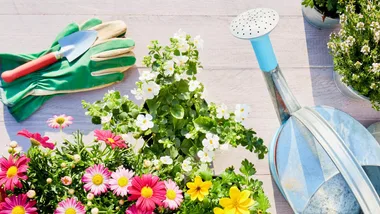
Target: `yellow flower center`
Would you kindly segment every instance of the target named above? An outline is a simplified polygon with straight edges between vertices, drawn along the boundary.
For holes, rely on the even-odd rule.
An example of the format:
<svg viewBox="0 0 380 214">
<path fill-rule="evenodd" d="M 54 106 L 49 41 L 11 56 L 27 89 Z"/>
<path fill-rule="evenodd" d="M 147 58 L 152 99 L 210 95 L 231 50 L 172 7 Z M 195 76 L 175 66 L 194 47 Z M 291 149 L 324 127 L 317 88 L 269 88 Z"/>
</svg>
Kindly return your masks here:
<svg viewBox="0 0 380 214">
<path fill-rule="evenodd" d="M 213 144 L 213 140 L 209 140 L 209 143 L 212 144 Z"/>
<path fill-rule="evenodd" d="M 124 177 L 122 177 L 118 179 L 118 185 L 121 187 L 126 187 L 124 186 L 128 185 L 129 181 L 128 178 Z"/>
<path fill-rule="evenodd" d="M 112 144 L 113 143 L 115 143 L 114 139 L 110 138 L 106 139 Z"/>
<path fill-rule="evenodd" d="M 26 213 L 24 207 L 22 206 L 16 206 L 12 209 L 11 214 L 25 214 Z"/>
<path fill-rule="evenodd" d="M 143 121 L 143 124 L 146 124 L 147 122 L 147 120 L 145 118 Z"/>
<path fill-rule="evenodd" d="M 176 197 L 176 192 L 174 190 L 170 189 L 168 191 L 167 189 L 166 196 L 169 200 L 174 200 Z"/>
<path fill-rule="evenodd" d="M 239 111 L 244 112 L 245 109 L 243 108 Z"/>
<path fill-rule="evenodd" d="M 11 178 L 15 176 L 16 174 L 17 176 L 18 168 L 16 166 L 12 166 L 7 170 L 7 174 L 6 172 L 8 178 Z"/>
<path fill-rule="evenodd" d="M 33 138 L 30 138 L 31 144 L 35 146 L 39 146 L 40 144 L 41 143 Z"/>
<path fill-rule="evenodd" d="M 61 117 L 57 117 L 59 118 L 56 118 L 55 122 L 56 120 L 56 124 L 57 122 L 60 126 L 61 125 L 65 122 L 65 118 Z"/>
<path fill-rule="evenodd" d="M 151 198 L 153 194 L 153 190 L 149 187 L 143 187 L 141 191 L 141 196 L 143 196 L 145 198 Z"/>
<path fill-rule="evenodd" d="M 76 210 L 73 208 L 68 208 L 67 210 L 66 208 L 65 214 L 76 214 Z"/>
<path fill-rule="evenodd" d="M 152 92 L 152 88 L 150 88 L 146 89 L 150 92 Z"/>
<path fill-rule="evenodd" d="M 95 174 L 97 175 L 93 176 L 92 181 L 95 185 L 99 185 L 103 183 L 103 176 L 99 174 Z"/>
</svg>

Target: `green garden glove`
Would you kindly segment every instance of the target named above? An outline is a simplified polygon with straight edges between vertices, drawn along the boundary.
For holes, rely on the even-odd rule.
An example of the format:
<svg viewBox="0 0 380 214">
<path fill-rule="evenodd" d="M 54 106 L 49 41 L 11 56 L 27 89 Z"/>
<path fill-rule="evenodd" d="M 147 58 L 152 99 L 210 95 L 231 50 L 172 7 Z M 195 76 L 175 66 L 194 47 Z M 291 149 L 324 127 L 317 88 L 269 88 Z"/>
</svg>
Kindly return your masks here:
<svg viewBox="0 0 380 214">
<path fill-rule="evenodd" d="M 116 21 L 102 24 L 98 20 L 94 19 L 84 24 L 88 29 L 98 30 L 99 38 L 91 48 L 78 59 L 70 63 L 65 60 L 56 63 L 46 68 L 18 79 L 11 83 L 1 82 L 1 100 L 5 105 L 12 106 L 16 104 L 21 100 L 29 96 L 40 96 L 87 91 L 105 87 L 122 80 L 124 76 L 123 72 L 135 64 L 135 58 L 133 52 L 131 51 L 134 47 L 134 41 L 127 38 L 114 38 L 123 35 L 126 31 L 126 27 L 124 23 L 120 21 Z M 30 60 L 37 58 L 45 53 L 59 49 L 59 45 L 53 45 L 49 50 L 39 53 L 30 55 L 0 54 L 0 73 L 12 69 Z M 83 29 L 78 24 L 71 24 L 57 38 L 58 41 L 62 37 Z"/>
</svg>

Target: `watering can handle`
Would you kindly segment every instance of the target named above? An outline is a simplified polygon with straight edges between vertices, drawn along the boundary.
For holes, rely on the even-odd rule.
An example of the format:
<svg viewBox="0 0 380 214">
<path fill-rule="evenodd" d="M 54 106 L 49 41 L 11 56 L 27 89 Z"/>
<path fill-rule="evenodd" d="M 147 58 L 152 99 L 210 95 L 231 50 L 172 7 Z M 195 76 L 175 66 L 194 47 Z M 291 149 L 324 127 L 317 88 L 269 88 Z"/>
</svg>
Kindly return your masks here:
<svg viewBox="0 0 380 214">
<path fill-rule="evenodd" d="M 307 127 L 310 132 L 314 135 L 319 143 L 329 156 L 340 172 L 347 183 L 365 214 L 370 214 L 374 211 L 380 211 L 380 199 L 377 193 L 367 175 L 350 150 L 338 134 L 334 130 L 328 122 L 324 119 L 314 110 L 308 107 L 305 107 L 300 110 L 292 114 L 296 118 Z"/>
</svg>

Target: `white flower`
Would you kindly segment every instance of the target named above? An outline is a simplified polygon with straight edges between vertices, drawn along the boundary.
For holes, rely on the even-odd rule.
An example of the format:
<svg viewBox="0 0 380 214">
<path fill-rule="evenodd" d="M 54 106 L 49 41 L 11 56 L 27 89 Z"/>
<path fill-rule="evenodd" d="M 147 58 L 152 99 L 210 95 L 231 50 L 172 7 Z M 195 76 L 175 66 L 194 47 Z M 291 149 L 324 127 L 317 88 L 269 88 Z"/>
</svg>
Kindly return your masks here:
<svg viewBox="0 0 380 214">
<path fill-rule="evenodd" d="M 182 52 L 187 52 L 189 49 L 190 45 L 189 45 L 187 40 L 183 39 L 179 39 L 178 42 L 177 46 L 179 51 Z"/>
<path fill-rule="evenodd" d="M 239 122 L 243 125 L 247 124 L 245 123 L 247 118 L 247 115 L 239 114 L 241 115 L 237 114 L 239 115 L 235 115 L 235 121 L 238 122 Z"/>
<path fill-rule="evenodd" d="M 235 108 L 235 116 L 237 115 L 241 116 L 240 115 L 246 116 L 248 115 L 250 111 L 250 107 L 248 105 L 244 104 L 237 104 Z"/>
<path fill-rule="evenodd" d="M 19 146 L 13 149 L 15 154 L 19 154 L 22 150 L 22 147 Z"/>
<path fill-rule="evenodd" d="M 178 81 L 182 80 L 183 79 L 188 79 L 192 76 L 187 75 L 186 72 L 184 72 L 180 74 L 175 74 L 175 80 Z"/>
<path fill-rule="evenodd" d="M 189 57 L 185 56 L 175 56 L 174 55 L 173 60 L 177 65 L 177 66 L 181 66 L 185 65 L 185 64 L 189 59 Z"/>
<path fill-rule="evenodd" d="M 15 141 L 11 141 L 11 143 L 9 144 L 11 148 L 16 148 L 18 145 L 19 144 Z"/>
<path fill-rule="evenodd" d="M 202 162 L 206 163 L 206 162 L 210 163 L 208 162 L 212 162 L 214 156 L 214 152 L 212 151 L 210 151 L 206 149 L 198 151 L 198 153 L 197 154 L 201 161 Z"/>
<path fill-rule="evenodd" d="M 380 41 L 380 30 L 379 30 L 375 32 L 374 35 L 374 39 L 377 43 L 378 42 Z"/>
<path fill-rule="evenodd" d="M 160 158 L 160 161 L 164 164 L 169 165 L 173 163 L 173 161 L 171 157 L 169 156 L 164 156 Z"/>
<path fill-rule="evenodd" d="M 154 80 L 157 78 L 158 74 L 157 72 L 152 72 L 148 70 L 143 70 L 145 71 L 142 71 L 139 78 L 141 81 L 145 81 Z"/>
<path fill-rule="evenodd" d="M 336 50 L 336 46 L 335 43 L 331 42 L 328 42 L 327 45 L 330 50 L 335 51 Z"/>
<path fill-rule="evenodd" d="M 364 30 L 364 26 L 365 26 L 363 22 L 359 22 L 359 24 L 358 22 L 356 26 L 358 30 Z"/>
<path fill-rule="evenodd" d="M 152 161 L 153 165 L 155 166 L 159 165 L 160 161 L 156 159 Z"/>
<path fill-rule="evenodd" d="M 153 127 L 154 125 L 154 123 L 152 121 L 153 118 L 152 117 L 150 114 L 146 114 L 145 116 L 141 114 L 139 115 L 138 116 L 136 122 L 136 126 L 137 126 L 143 131 L 147 130 L 148 129 Z"/>
<path fill-rule="evenodd" d="M 220 149 L 223 151 L 228 151 L 229 149 L 229 144 L 227 143 L 220 145 Z"/>
<path fill-rule="evenodd" d="M 173 75 L 174 71 L 174 61 L 170 60 L 166 62 L 164 66 L 165 72 L 164 70 L 164 74 L 165 76 L 169 76 Z"/>
<path fill-rule="evenodd" d="M 198 49 L 203 49 L 204 40 L 200 38 L 200 35 L 198 35 L 194 38 L 193 42 L 194 44 L 197 48 Z"/>
<path fill-rule="evenodd" d="M 140 137 L 137 139 L 134 137 L 132 132 L 130 132 L 126 134 L 122 134 L 121 136 L 125 142 L 129 144 L 133 149 L 135 153 L 139 153 L 138 152 L 143 146 L 145 141 L 144 140 L 142 137 Z"/>
<path fill-rule="evenodd" d="M 81 156 L 79 154 L 75 154 L 74 156 L 73 154 L 73 159 L 75 163 L 79 163 L 77 162 L 81 161 Z"/>
<path fill-rule="evenodd" d="M 358 68 L 360 68 L 362 64 L 360 61 L 356 61 L 358 62 L 354 63 L 354 66 Z"/>
<path fill-rule="evenodd" d="M 101 118 L 101 124 L 105 124 L 110 122 L 112 118 L 113 114 L 112 116 L 112 113 L 107 114 L 109 115 L 103 116 Z"/>
<path fill-rule="evenodd" d="M 211 151 L 213 151 L 213 150 L 218 148 L 219 146 L 219 138 L 218 136 L 211 133 L 207 133 L 206 136 L 206 138 L 202 140 L 202 144 L 204 147 L 205 148 Z"/>
<path fill-rule="evenodd" d="M 190 172 L 192 169 L 191 162 L 189 158 L 188 158 L 184 160 L 182 164 L 182 169 L 186 172 Z"/>
<path fill-rule="evenodd" d="M 191 80 L 190 82 L 189 80 L 189 91 L 191 91 L 191 92 L 196 90 L 200 85 L 200 82 L 195 80 Z"/>
<path fill-rule="evenodd" d="M 379 73 L 380 71 L 380 63 L 373 63 L 372 66 L 372 70 L 371 71 L 375 73 Z"/>
<path fill-rule="evenodd" d="M 185 138 L 188 139 L 190 139 L 192 136 L 192 134 L 188 133 L 186 135 L 185 133 Z"/>
<path fill-rule="evenodd" d="M 347 16 L 345 14 L 341 14 L 340 17 L 340 23 L 342 24 L 346 22 L 347 20 Z"/>
<path fill-rule="evenodd" d="M 92 208 L 91 210 L 91 214 L 98 214 L 99 213 L 99 209 L 97 208 Z"/>
<path fill-rule="evenodd" d="M 355 38 L 353 36 L 349 36 L 349 38 L 348 36 L 345 42 L 348 46 L 353 46 L 355 42 Z"/>
<path fill-rule="evenodd" d="M 370 26 L 372 26 L 370 27 L 374 29 L 372 30 L 376 30 L 380 29 L 380 25 L 379 22 L 377 22 L 373 21 Z"/>
<path fill-rule="evenodd" d="M 344 36 L 346 33 L 347 32 L 343 29 L 342 29 L 338 32 L 339 36 Z"/>
<path fill-rule="evenodd" d="M 368 45 L 364 45 L 361 49 L 361 51 L 364 55 L 368 55 L 368 54 L 370 51 L 370 47 Z"/>
<path fill-rule="evenodd" d="M 230 112 L 229 114 L 228 109 L 226 105 L 224 104 L 221 105 L 216 108 L 217 113 L 216 117 L 220 119 L 222 118 L 227 119 L 229 119 L 230 115 Z"/>
<path fill-rule="evenodd" d="M 154 82 L 152 81 L 148 82 L 144 82 L 142 85 L 142 95 L 145 100 L 148 99 L 153 99 L 154 97 L 154 96 L 158 95 L 160 90 L 160 86 Z"/>
<path fill-rule="evenodd" d="M 131 92 L 135 97 L 136 100 L 141 100 L 143 97 L 142 90 L 138 88 L 136 90 L 136 88 L 132 90 L 131 91 Z"/>
<path fill-rule="evenodd" d="M 365 17 L 361 14 L 358 14 L 359 19 L 360 18 L 361 18 Z"/>
<path fill-rule="evenodd" d="M 182 39 L 186 39 L 186 32 L 185 32 L 181 29 L 179 29 L 177 33 L 174 34 L 173 38 L 184 40 Z"/>
<path fill-rule="evenodd" d="M 377 87 L 377 84 L 380 84 L 380 83 L 375 84 L 377 83 L 372 83 L 370 87 L 370 88 L 374 90 L 377 89 L 378 85 Z"/>
<path fill-rule="evenodd" d="M 33 190 L 29 190 L 26 194 L 28 198 L 32 199 L 33 198 L 36 196 L 36 192 Z"/>
</svg>

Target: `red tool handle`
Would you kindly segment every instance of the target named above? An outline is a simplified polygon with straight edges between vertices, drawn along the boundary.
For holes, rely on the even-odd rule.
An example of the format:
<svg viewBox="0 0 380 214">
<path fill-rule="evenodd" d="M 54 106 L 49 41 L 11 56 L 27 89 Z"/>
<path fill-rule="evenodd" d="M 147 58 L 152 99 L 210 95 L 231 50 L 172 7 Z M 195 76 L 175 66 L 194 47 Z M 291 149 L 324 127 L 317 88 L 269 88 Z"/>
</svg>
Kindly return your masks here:
<svg viewBox="0 0 380 214">
<path fill-rule="evenodd" d="M 2 73 L 1 77 L 4 81 L 8 83 L 12 82 L 17 79 L 24 76 L 34 72 L 50 65 L 58 61 L 57 57 L 58 53 L 59 52 L 53 52 L 32 61 L 26 63 L 12 70 L 7 71 L 3 73 Z"/>
</svg>

